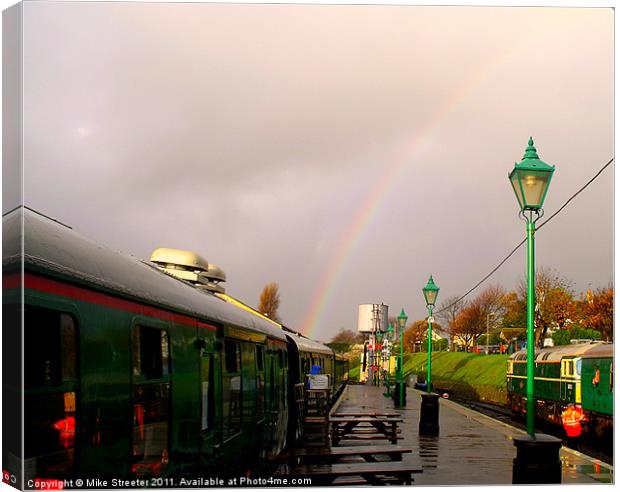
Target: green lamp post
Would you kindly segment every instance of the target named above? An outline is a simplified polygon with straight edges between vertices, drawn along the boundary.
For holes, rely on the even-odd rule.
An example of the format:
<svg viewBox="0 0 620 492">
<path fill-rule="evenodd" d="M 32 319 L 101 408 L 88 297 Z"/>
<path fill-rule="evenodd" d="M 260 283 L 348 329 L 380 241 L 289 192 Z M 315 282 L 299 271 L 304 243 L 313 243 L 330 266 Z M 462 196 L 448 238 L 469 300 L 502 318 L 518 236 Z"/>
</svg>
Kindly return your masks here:
<svg viewBox="0 0 620 492">
<path fill-rule="evenodd" d="M 513 442 L 517 449 L 517 456 L 513 463 L 513 484 L 561 483 L 561 463 L 559 459 L 559 451 L 562 443 L 561 439 L 546 435 L 535 433 L 535 404 L 534 389 L 535 351 L 534 334 L 535 274 L 534 239 L 536 222 L 543 216 L 543 205 L 555 168 L 541 160 L 538 155 L 531 136 L 522 161 L 516 164 L 509 176 L 510 181 L 518 201 L 520 209 L 519 215 L 526 222 L 527 244 L 527 296 L 526 317 L 527 321 L 526 378 L 526 423 L 527 435 L 514 437 Z"/>
<path fill-rule="evenodd" d="M 436 301 L 439 290 L 439 287 L 435 284 L 431 275 L 426 285 L 422 290 L 424 295 L 428 312 L 428 316 L 427 375 L 427 392 L 422 394 L 422 401 L 420 411 L 419 434 L 429 436 L 435 436 L 439 434 L 439 395 L 431 392 L 432 387 L 431 380 L 431 363 L 432 341 L 432 311 Z"/>
<path fill-rule="evenodd" d="M 390 378 L 391 368 L 391 346 L 393 339 L 394 328 L 393 323 L 390 322 L 386 331 L 386 337 L 385 337 L 387 345 L 388 350 L 386 351 L 387 355 L 388 362 L 387 379 L 386 384 L 387 388 L 385 396 L 391 396 Z"/>
<path fill-rule="evenodd" d="M 403 335 L 406 325 L 408 317 L 403 308 L 397 318 L 400 334 L 400 351 L 399 374 L 399 386 L 398 401 L 400 406 L 404 406 L 405 402 L 404 386 L 403 377 Z"/>
<path fill-rule="evenodd" d="M 535 431 L 534 425 L 535 413 L 534 386 L 534 361 L 535 357 L 534 336 L 535 277 L 534 242 L 535 224 L 543 215 L 543 205 L 555 167 L 551 166 L 539 159 L 531 136 L 523 160 L 516 164 L 509 176 L 510 181 L 519 203 L 521 218 L 526 222 L 527 240 L 527 306 L 526 310 L 527 328 L 527 352 L 526 369 L 527 373 L 526 388 L 527 405 L 526 410 L 526 428 L 529 435 L 534 437 Z"/>
<path fill-rule="evenodd" d="M 426 286 L 422 289 L 425 299 L 428 311 L 428 336 L 427 375 L 427 393 L 431 393 L 431 362 L 432 340 L 432 312 L 440 288 L 435 285 L 431 274 Z"/>
</svg>

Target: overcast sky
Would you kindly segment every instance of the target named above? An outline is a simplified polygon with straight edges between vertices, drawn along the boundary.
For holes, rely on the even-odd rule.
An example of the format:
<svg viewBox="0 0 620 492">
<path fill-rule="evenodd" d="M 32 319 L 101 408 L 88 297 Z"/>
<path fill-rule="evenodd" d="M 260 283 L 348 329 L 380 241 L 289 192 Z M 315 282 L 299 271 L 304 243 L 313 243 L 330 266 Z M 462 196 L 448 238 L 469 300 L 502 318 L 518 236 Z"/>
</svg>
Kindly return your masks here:
<svg viewBox="0 0 620 492">
<path fill-rule="evenodd" d="M 76 230 L 114 249 L 147 259 L 160 246 L 195 250 L 227 271 L 227 292 L 255 306 L 263 285 L 274 280 L 281 286 L 281 318 L 290 326 L 326 341 L 342 327 L 356 328 L 358 303 L 385 302 L 394 316 L 404 307 L 412 320 L 425 316 L 422 288 L 431 272 L 440 288 L 439 300 L 464 293 L 486 274 L 524 237 L 525 229 L 507 175 L 522 155 L 532 134 L 541 159 L 557 167 L 545 205 L 548 217 L 613 156 L 613 11 L 609 9 L 164 4 L 26 3 L 24 7 L 24 123 L 25 203 L 72 226 Z M 576 292 L 607 285 L 613 278 L 613 170 L 612 166 L 537 235 L 537 264 L 553 268 L 573 281 Z M 523 248 L 489 281 L 513 290 L 526 267 Z"/>
</svg>

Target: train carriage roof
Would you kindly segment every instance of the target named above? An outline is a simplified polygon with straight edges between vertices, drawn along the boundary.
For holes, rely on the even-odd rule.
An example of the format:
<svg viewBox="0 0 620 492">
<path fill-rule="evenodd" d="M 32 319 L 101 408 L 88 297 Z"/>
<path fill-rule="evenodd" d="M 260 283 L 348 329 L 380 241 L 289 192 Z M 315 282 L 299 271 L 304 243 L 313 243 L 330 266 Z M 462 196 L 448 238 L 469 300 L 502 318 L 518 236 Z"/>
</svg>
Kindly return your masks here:
<svg viewBox="0 0 620 492">
<path fill-rule="evenodd" d="M 612 358 L 614 355 L 614 347 L 613 343 L 608 343 L 604 342 L 594 346 L 589 350 L 585 353 L 583 355 L 584 358 Z"/>
<path fill-rule="evenodd" d="M 208 291 L 201 290 L 160 270 L 157 266 L 129 255 L 113 251 L 81 235 L 64 225 L 28 209 L 21 207 L 3 216 L 3 266 L 19 265 L 22 234 L 20 224 L 23 210 L 24 224 L 24 260 L 26 265 L 34 267 L 56 277 L 69 278 L 74 282 L 118 295 L 186 314 L 221 324 L 246 328 L 282 340 L 286 340 L 282 330 L 248 311 L 240 309 L 216 297 Z"/>
<path fill-rule="evenodd" d="M 598 348 L 609 344 L 605 342 L 588 342 L 584 343 L 581 343 L 544 348 L 535 350 L 535 362 L 559 362 L 562 358 L 567 357 L 583 356 Z M 527 351 L 523 349 L 511 355 L 509 358 L 516 361 L 525 361 Z"/>
<path fill-rule="evenodd" d="M 286 335 L 288 337 L 295 343 L 299 351 L 299 352 L 303 352 L 323 354 L 333 356 L 334 354 L 331 348 L 319 342 L 312 340 L 294 332 L 287 330 Z"/>
</svg>

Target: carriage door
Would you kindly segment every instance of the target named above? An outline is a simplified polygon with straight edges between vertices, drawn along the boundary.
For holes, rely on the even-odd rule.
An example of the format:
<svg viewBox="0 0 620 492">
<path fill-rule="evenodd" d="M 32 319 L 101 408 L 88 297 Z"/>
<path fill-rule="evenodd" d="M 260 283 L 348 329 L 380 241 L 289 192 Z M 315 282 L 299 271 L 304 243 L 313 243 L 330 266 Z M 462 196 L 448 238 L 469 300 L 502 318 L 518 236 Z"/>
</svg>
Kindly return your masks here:
<svg viewBox="0 0 620 492">
<path fill-rule="evenodd" d="M 215 388 L 215 372 L 214 353 L 208 349 L 202 349 L 200 357 L 200 387 L 199 391 L 200 411 L 200 423 L 201 449 L 203 456 L 211 455 L 215 448 L 217 434 L 215 431 L 215 400 L 214 396 Z"/>
<path fill-rule="evenodd" d="M 168 330 L 153 326 L 135 325 L 132 334 L 132 394 L 133 416 L 132 449 L 132 473 L 138 476 L 145 477 L 159 476 L 165 472 L 168 465 L 170 452 L 170 431 L 171 415 L 170 394 L 171 390 L 170 367 L 170 347 Z"/>
<path fill-rule="evenodd" d="M 216 402 L 221 402 L 220 388 L 217 383 L 221 380 L 220 363 L 220 357 L 215 345 L 222 343 L 216 340 L 216 327 L 200 322 L 198 322 L 198 362 L 199 366 L 198 371 L 199 376 L 197 389 L 199 406 L 199 443 L 202 459 L 209 462 L 216 458 L 221 440 L 221 407 L 218 407 Z"/>
<path fill-rule="evenodd" d="M 267 410 L 266 420 L 264 429 L 265 431 L 264 435 L 270 455 L 275 453 L 276 440 L 275 437 L 277 425 L 279 405 L 279 386 L 278 382 L 279 370 L 277 360 L 278 356 L 278 352 L 273 345 L 268 345 L 268 349 L 266 355 L 266 374 L 267 402 L 266 406 Z"/>
<path fill-rule="evenodd" d="M 25 393 L 24 428 L 25 454 L 24 469 L 26 478 L 44 477 L 59 478 L 71 477 L 74 472 L 76 423 L 80 417 L 77 412 L 78 376 L 77 358 L 78 348 L 77 324 L 75 318 L 67 313 L 26 305 L 24 311 L 24 341 L 25 351 L 24 377 Z"/>
</svg>

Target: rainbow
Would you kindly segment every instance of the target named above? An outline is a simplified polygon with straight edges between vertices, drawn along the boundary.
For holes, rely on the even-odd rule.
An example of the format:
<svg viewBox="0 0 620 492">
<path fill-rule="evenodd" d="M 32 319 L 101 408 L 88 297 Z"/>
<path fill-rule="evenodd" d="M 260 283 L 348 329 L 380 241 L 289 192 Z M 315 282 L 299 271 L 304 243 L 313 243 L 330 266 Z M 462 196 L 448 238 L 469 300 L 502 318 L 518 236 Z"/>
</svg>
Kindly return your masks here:
<svg viewBox="0 0 620 492">
<path fill-rule="evenodd" d="M 410 165 L 422 144 L 430 137 L 447 115 L 453 112 L 481 82 L 485 80 L 494 68 L 498 66 L 516 50 L 527 50 L 535 37 L 529 37 L 529 42 L 516 42 L 478 69 L 473 71 L 469 78 L 438 108 L 414 137 L 400 146 L 395 153 L 395 158 L 363 202 L 342 234 L 335 250 L 315 289 L 301 326 L 301 332 L 309 337 L 316 337 L 316 331 L 320 326 L 323 315 L 341 275 L 348 258 L 366 229 L 376 215 L 382 202 L 405 169 Z"/>
</svg>

